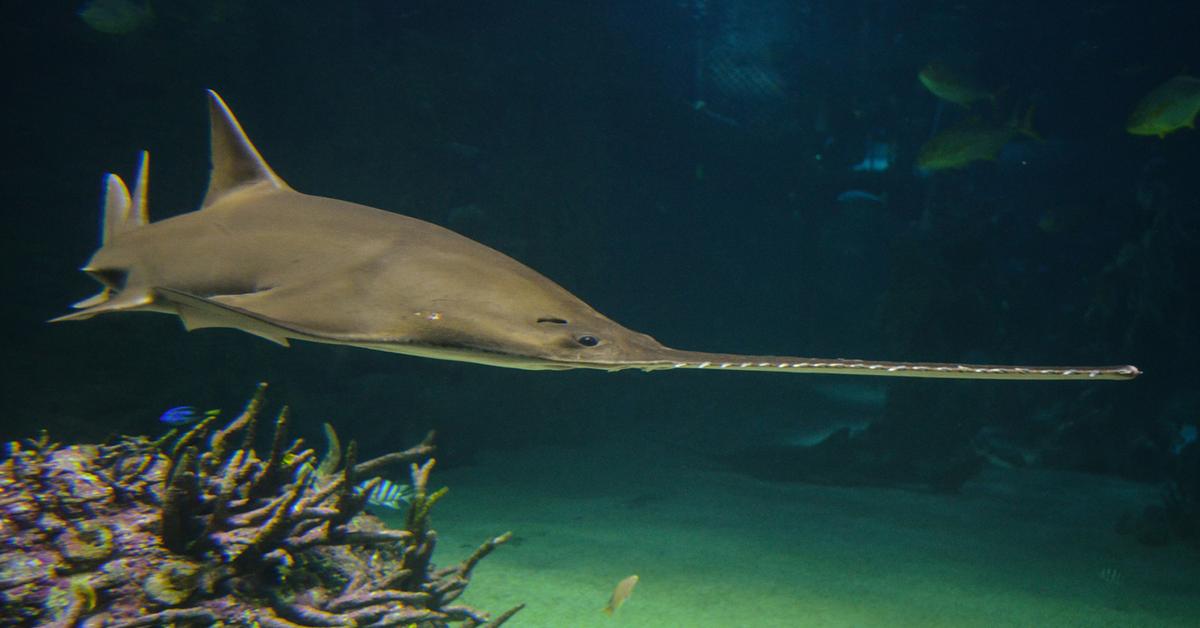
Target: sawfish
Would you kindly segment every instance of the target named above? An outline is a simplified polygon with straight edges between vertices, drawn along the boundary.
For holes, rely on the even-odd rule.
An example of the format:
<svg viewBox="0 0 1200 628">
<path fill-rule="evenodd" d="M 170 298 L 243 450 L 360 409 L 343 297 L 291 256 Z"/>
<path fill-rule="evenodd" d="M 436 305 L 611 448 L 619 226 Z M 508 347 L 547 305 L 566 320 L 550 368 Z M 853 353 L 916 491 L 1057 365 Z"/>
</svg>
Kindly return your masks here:
<svg viewBox="0 0 1200 628">
<path fill-rule="evenodd" d="M 509 256 L 435 224 L 385 210 L 295 191 L 267 164 L 220 95 L 210 90 L 211 170 L 206 194 L 198 210 L 150 223 L 147 213 L 149 154 L 142 151 L 132 192 L 116 173 L 104 177 L 102 244 L 82 270 L 103 285 L 99 294 L 74 304 L 75 311 L 52 321 L 79 320 L 110 313 L 144 311 L 178 315 L 187 330 L 229 327 L 287 346 L 293 340 L 344 345 L 432 358 L 530 370 L 599 369 L 608 371 L 690 369 L 973 379 L 1061 380 L 1126 380 L 1140 374 L 1135 366 L 1011 366 L 726 354 L 673 349 L 611 320 L 556 283 Z"/>
</svg>

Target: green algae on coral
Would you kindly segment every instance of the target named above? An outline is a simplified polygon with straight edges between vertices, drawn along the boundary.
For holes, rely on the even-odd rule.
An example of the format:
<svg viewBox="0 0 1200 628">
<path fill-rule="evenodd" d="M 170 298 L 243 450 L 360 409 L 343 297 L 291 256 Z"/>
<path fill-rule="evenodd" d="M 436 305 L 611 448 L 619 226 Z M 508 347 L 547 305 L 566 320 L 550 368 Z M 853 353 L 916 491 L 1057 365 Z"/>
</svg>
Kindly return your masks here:
<svg viewBox="0 0 1200 628">
<path fill-rule="evenodd" d="M 113 533 L 105 524 L 93 521 L 83 521 L 68 527 L 56 537 L 55 544 L 63 558 L 77 567 L 92 565 L 103 561 L 110 557 L 114 551 Z"/>
<path fill-rule="evenodd" d="M 176 560 L 169 561 L 144 581 L 144 588 L 146 597 L 164 606 L 178 606 L 188 599 L 195 591 L 199 582 L 199 566 L 190 562 Z"/>
</svg>

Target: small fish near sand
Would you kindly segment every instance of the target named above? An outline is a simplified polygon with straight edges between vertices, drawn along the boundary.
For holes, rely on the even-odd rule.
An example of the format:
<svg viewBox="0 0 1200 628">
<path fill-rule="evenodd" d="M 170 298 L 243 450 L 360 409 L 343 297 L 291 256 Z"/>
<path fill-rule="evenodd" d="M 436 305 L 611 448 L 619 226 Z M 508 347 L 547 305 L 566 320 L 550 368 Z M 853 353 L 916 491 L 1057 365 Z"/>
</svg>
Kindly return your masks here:
<svg viewBox="0 0 1200 628">
<path fill-rule="evenodd" d="M 215 417 L 219 415 L 220 411 L 219 409 L 208 410 L 202 413 L 198 411 L 196 407 L 192 406 L 177 406 L 167 410 L 159 417 L 159 421 L 174 426 L 184 425 L 192 423 L 202 418 Z"/>
<path fill-rule="evenodd" d="M 1177 75 L 1151 91 L 1137 104 L 1126 125 L 1127 132 L 1134 135 L 1147 136 L 1156 136 L 1160 139 L 1177 130 L 1184 129 L 1194 129 L 1197 115 L 1200 111 L 1200 78 L 1184 75 Z"/>
<path fill-rule="evenodd" d="M 608 603 L 602 611 L 608 615 L 611 616 L 628 600 L 639 580 L 639 576 L 635 574 L 622 579 L 615 587 Z"/>
</svg>

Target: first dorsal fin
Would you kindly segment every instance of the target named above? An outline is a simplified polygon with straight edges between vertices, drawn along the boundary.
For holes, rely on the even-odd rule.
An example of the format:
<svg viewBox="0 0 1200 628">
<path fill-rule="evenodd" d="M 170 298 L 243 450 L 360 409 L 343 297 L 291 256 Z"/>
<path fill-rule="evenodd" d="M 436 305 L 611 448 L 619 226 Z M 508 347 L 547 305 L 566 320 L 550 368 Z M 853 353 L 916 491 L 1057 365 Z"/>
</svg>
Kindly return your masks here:
<svg viewBox="0 0 1200 628">
<path fill-rule="evenodd" d="M 286 190 L 290 188 L 268 165 L 251 142 L 227 105 L 215 91 L 208 90 L 211 128 L 211 156 L 212 166 L 208 190 L 201 208 L 210 206 L 236 190 L 250 186 L 264 184 L 276 189 Z"/>
</svg>

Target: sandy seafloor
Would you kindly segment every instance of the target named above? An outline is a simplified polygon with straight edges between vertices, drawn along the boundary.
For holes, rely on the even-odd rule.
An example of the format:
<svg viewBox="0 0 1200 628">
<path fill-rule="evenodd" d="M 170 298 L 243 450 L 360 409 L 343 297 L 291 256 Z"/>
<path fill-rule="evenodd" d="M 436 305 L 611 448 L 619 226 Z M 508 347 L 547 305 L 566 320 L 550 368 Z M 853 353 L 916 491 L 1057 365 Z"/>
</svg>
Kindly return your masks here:
<svg viewBox="0 0 1200 628">
<path fill-rule="evenodd" d="M 653 627 L 938 626 L 1200 626 L 1200 553 L 1180 545 L 1151 549 L 1113 531 L 1120 513 L 1156 502 L 1157 488 L 1102 477 L 1050 471 L 990 468 L 954 496 L 881 488 L 848 488 L 767 482 L 721 470 L 693 454 L 673 453 L 626 441 L 574 450 L 532 449 L 487 457 L 474 466 L 435 473 L 434 485 L 448 485 L 451 491 L 435 510 L 434 525 L 440 536 L 436 562 L 460 560 L 488 537 L 511 529 L 516 539 L 480 564 L 464 602 L 498 613 L 521 601 L 529 606 L 507 625 L 535 627 L 641 626 Z M 601 612 L 617 580 L 636 572 L 642 578 L 631 599 L 611 619 Z"/>
</svg>

